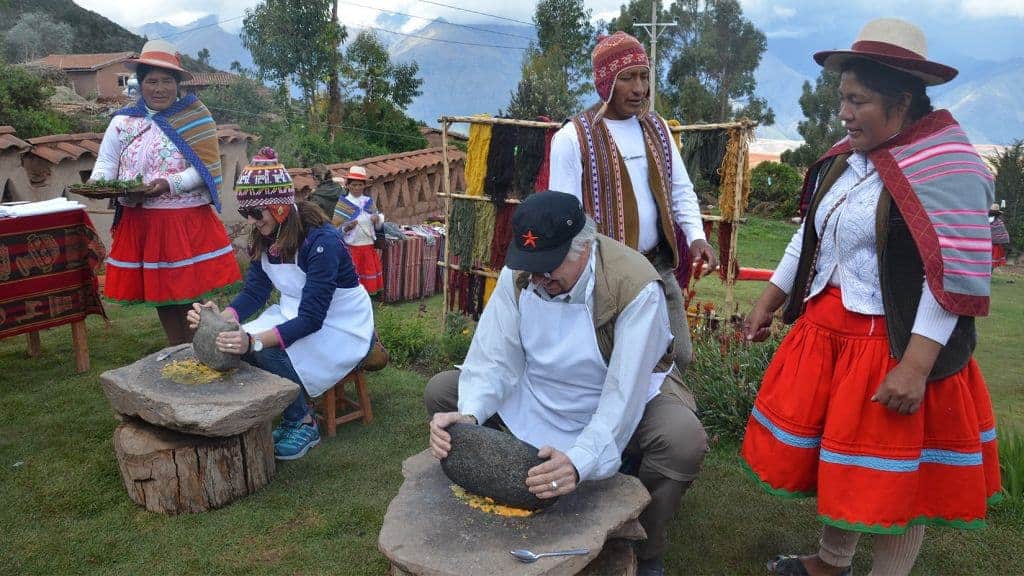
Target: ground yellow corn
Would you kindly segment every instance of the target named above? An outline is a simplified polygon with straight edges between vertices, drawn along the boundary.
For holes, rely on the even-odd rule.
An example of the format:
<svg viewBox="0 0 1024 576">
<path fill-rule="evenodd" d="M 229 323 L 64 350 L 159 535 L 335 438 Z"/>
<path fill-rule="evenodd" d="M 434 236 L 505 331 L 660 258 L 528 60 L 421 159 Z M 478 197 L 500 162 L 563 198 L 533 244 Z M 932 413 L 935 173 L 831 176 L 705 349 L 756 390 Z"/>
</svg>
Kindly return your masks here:
<svg viewBox="0 0 1024 576">
<path fill-rule="evenodd" d="M 466 503 L 471 507 L 480 510 L 484 512 L 507 517 L 528 517 L 532 515 L 532 511 L 498 504 L 492 498 L 480 496 L 468 492 L 460 486 L 452 484 L 451 489 L 454 495 L 460 500 Z"/>
<path fill-rule="evenodd" d="M 164 366 L 161 371 L 161 376 L 176 383 L 192 385 L 207 384 L 219 379 L 226 374 L 213 369 L 195 359 L 186 359 L 171 362 Z"/>
</svg>

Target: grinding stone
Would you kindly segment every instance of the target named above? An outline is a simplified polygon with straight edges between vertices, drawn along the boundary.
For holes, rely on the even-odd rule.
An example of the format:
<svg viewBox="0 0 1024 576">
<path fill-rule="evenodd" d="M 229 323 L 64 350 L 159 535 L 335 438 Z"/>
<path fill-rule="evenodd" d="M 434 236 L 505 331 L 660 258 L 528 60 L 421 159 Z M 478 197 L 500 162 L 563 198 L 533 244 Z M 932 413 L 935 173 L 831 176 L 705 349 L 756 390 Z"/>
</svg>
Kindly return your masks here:
<svg viewBox="0 0 1024 576">
<path fill-rule="evenodd" d="M 481 496 L 489 497 L 501 504 L 528 510 L 538 510 L 552 505 L 558 498 L 540 499 L 529 492 L 525 482 L 529 469 L 546 461 L 538 457 L 538 449 L 507 433 L 484 426 L 457 423 L 446 428 L 451 436 L 451 449 L 447 457 L 441 461 L 442 468 L 449 479 L 468 491 Z"/>
<path fill-rule="evenodd" d="M 204 364 L 218 371 L 225 371 L 238 368 L 241 360 L 241 355 L 221 352 L 216 346 L 216 338 L 219 333 L 227 331 L 238 331 L 240 328 L 238 323 L 227 319 L 206 306 L 200 312 L 200 322 L 193 340 L 193 346 L 196 358 Z"/>
</svg>

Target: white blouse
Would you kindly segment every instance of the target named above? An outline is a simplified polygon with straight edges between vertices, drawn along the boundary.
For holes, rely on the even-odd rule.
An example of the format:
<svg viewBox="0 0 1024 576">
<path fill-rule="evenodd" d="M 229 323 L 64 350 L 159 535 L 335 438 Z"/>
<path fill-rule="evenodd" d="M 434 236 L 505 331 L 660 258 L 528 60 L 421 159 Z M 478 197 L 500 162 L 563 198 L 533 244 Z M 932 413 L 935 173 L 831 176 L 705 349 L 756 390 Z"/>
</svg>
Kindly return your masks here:
<svg viewBox="0 0 1024 576">
<path fill-rule="evenodd" d="M 854 153 L 848 159 L 848 167 L 822 199 L 815 215 L 815 225 L 821 245 L 814 278 L 805 301 L 822 292 L 828 284 L 841 288 L 844 307 L 853 312 L 869 315 L 884 315 L 876 250 L 876 207 L 884 186 L 873 163 L 864 154 Z M 945 345 L 954 328 L 959 316 L 942 308 L 935 298 L 925 279 L 922 278 L 923 289 L 912 332 Z M 789 295 L 795 280 L 803 240 L 804 221 L 793 236 L 770 281 Z"/>
</svg>

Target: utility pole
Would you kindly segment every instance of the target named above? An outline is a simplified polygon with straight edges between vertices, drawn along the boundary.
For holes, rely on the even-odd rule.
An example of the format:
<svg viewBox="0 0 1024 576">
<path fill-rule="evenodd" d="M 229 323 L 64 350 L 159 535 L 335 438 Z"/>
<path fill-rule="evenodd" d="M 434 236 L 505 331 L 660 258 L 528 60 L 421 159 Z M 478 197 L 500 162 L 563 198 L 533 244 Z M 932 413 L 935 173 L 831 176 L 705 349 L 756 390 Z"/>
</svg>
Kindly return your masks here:
<svg viewBox="0 0 1024 576">
<path fill-rule="evenodd" d="M 651 50 L 650 57 L 651 65 L 650 90 L 651 110 L 654 111 L 656 100 L 656 86 L 658 77 L 657 68 L 657 39 L 664 28 L 676 26 L 677 22 L 661 23 L 658 22 L 658 14 L 659 0 L 652 0 L 651 15 L 651 22 L 646 23 L 638 22 L 634 19 L 633 26 L 641 26 L 648 34 L 651 40 Z"/>
</svg>

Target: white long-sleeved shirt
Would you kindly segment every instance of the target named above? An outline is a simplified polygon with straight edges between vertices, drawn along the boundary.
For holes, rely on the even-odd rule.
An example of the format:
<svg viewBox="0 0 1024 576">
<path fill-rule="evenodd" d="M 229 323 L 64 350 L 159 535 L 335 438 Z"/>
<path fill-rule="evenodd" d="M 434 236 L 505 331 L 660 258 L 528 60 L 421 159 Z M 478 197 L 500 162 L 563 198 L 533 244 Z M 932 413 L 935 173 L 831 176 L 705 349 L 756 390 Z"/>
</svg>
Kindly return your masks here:
<svg viewBox="0 0 1024 576">
<path fill-rule="evenodd" d="M 613 475 L 621 465 L 621 455 L 639 423 L 648 400 L 652 372 L 671 341 L 667 310 L 663 293 L 658 282 L 651 282 L 620 313 L 615 323 L 614 346 L 597 408 L 588 423 L 580 431 L 574 444 L 565 452 L 576 468 L 581 480 L 599 479 Z M 504 268 L 479 322 L 459 379 L 459 412 L 474 416 L 481 424 L 498 411 L 503 401 L 521 381 L 526 370 L 526 356 L 520 338 L 520 322 L 519 303 L 516 298 L 513 271 Z M 596 243 L 589 263 L 571 292 L 550 298 L 543 289 L 531 283 L 524 290 L 534 290 L 541 298 L 561 302 L 568 306 L 586 304 L 592 312 Z M 565 338 L 594 338 L 593 334 L 580 335 L 566 334 Z M 578 411 L 580 406 L 565 406 L 567 410 Z"/>
<path fill-rule="evenodd" d="M 844 308 L 865 315 L 884 315 L 876 248 L 876 208 L 884 185 L 872 162 L 864 154 L 854 153 L 848 160 L 848 167 L 822 199 L 815 215 L 815 224 L 821 246 L 814 277 L 807 299 L 820 293 L 828 284 L 841 288 Z M 911 332 L 945 345 L 957 323 L 957 315 L 945 310 L 936 300 L 926 281 L 922 278 L 922 295 Z M 795 281 L 806 219 L 793 236 L 770 281 L 788 294 Z M 829 219 L 824 230 L 826 215 L 845 196 Z"/>
<path fill-rule="evenodd" d="M 647 160 L 642 128 L 638 119 L 633 117 L 625 120 L 602 119 L 614 139 L 615 145 L 624 160 L 636 200 L 639 219 L 638 251 L 647 252 L 656 247 L 659 239 L 659 219 L 658 208 L 650 189 Z M 550 189 L 572 194 L 582 201 L 583 195 L 582 182 L 583 168 L 575 123 L 569 122 L 558 131 L 552 139 L 550 159 Z M 698 200 L 678 150 L 671 145 L 672 178 L 671 187 L 671 206 L 672 218 L 682 229 L 691 245 L 697 239 L 706 239 Z"/>
<path fill-rule="evenodd" d="M 157 197 L 147 197 L 142 204 L 147 208 L 179 208 L 205 205 L 211 202 L 210 193 L 199 171 L 188 162 L 175 145 L 151 119 L 116 115 L 111 121 L 104 134 L 91 175 L 92 179 L 116 180 L 131 180 L 141 175 L 146 185 L 159 178 L 167 179 L 170 191 Z M 128 203 L 122 197 L 121 203 Z"/>
</svg>

